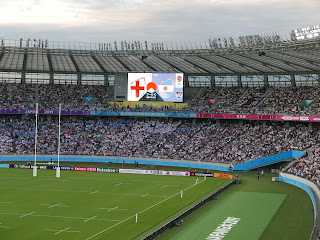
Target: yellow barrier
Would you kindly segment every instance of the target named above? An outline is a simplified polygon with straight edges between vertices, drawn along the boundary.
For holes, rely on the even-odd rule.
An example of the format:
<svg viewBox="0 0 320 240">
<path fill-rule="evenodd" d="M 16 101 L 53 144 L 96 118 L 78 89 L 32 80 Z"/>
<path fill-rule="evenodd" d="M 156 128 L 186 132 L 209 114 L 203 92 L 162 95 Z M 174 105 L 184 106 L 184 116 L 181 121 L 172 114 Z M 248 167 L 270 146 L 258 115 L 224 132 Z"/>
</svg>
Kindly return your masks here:
<svg viewBox="0 0 320 240">
<path fill-rule="evenodd" d="M 118 106 L 116 107 L 135 108 L 142 108 L 146 107 L 159 108 L 163 107 L 176 108 L 180 108 L 187 107 L 188 105 L 187 103 L 183 103 L 165 102 L 161 102 L 143 101 L 125 101 L 121 102 L 110 102 L 110 105 L 113 107 Z"/>
</svg>

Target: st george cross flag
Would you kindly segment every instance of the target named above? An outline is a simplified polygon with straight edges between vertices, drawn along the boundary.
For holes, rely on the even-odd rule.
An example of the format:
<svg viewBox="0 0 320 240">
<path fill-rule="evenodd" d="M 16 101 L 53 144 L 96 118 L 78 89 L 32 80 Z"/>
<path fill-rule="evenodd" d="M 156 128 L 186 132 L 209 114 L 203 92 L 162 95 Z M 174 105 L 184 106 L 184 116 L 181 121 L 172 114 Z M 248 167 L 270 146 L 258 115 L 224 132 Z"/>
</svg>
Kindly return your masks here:
<svg viewBox="0 0 320 240">
<path fill-rule="evenodd" d="M 134 81 L 130 84 L 130 88 L 129 94 L 131 95 L 131 99 L 133 99 L 135 101 L 139 101 L 141 97 L 145 94 L 146 90 L 146 82 L 144 77 L 143 77 Z"/>
</svg>

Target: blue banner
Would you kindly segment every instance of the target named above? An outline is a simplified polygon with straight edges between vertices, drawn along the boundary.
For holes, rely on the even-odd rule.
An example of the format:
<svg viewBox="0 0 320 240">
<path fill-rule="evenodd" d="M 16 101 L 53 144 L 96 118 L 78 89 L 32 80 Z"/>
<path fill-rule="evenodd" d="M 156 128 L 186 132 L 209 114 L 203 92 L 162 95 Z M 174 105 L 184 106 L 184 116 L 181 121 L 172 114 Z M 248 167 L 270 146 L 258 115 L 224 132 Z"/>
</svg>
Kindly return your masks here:
<svg viewBox="0 0 320 240">
<path fill-rule="evenodd" d="M 92 102 L 93 101 L 93 97 L 85 97 L 83 98 L 85 102 Z"/>
<path fill-rule="evenodd" d="M 105 111 L 91 111 L 91 115 L 110 116 L 133 116 L 152 117 L 169 117 L 188 118 L 196 118 L 196 113 L 177 113 L 159 112 L 123 112 Z"/>
</svg>

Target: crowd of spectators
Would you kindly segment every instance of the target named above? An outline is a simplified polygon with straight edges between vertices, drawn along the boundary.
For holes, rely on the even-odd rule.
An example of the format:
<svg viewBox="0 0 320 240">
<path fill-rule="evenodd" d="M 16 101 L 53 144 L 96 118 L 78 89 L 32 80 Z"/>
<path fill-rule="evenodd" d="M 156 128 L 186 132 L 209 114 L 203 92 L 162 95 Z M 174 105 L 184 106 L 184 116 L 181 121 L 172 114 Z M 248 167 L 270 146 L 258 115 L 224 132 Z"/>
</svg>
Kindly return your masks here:
<svg viewBox="0 0 320 240">
<path fill-rule="evenodd" d="M 301 177 L 305 178 L 315 183 L 320 187 L 320 150 L 319 146 L 317 146 L 311 151 L 307 152 L 306 156 L 297 160 L 297 162 L 291 167 L 287 170 L 287 172 L 295 175 Z"/>
<path fill-rule="evenodd" d="M 320 87 L 312 86 L 301 86 L 296 88 L 288 87 L 276 87 L 272 88 L 252 87 L 227 87 L 207 88 L 191 99 L 187 107 L 176 108 L 167 106 L 163 107 L 139 106 L 135 107 L 127 106 L 111 106 L 109 102 L 109 88 L 105 86 L 71 85 L 46 85 L 7 83 L 0 83 L 0 91 L 1 93 L 0 108 L 11 109 L 35 109 L 35 102 L 39 103 L 39 109 L 52 110 L 57 110 L 60 102 L 62 105 L 62 110 L 102 111 L 163 112 L 191 113 L 199 113 L 262 114 L 273 115 L 277 114 L 298 115 L 319 116 L 320 112 Z M 303 100 L 311 100 L 311 104 L 303 104 Z M 208 99 L 215 100 L 210 105 Z"/>
<path fill-rule="evenodd" d="M 108 99 L 108 87 L 106 86 L 73 85 L 48 85 L 26 84 L 19 84 L 15 83 L 11 84 L 5 83 L 0 83 L 1 98 L 0 103 L 0 108 L 13 109 L 35 109 L 35 103 L 39 103 L 39 108 L 49 110 L 57 110 L 61 102 L 64 110 L 91 110 L 99 108 L 105 108 L 109 106 Z"/>
<path fill-rule="evenodd" d="M 311 129 L 304 125 L 296 124 L 289 126 L 285 126 L 281 123 L 274 123 L 266 126 L 228 122 L 218 125 L 210 121 L 200 122 L 196 124 L 186 120 L 171 121 L 159 119 L 105 118 L 63 117 L 61 124 L 61 141 L 60 154 L 65 155 L 87 155 L 159 158 L 166 158 L 186 160 L 229 163 L 239 163 L 290 150 L 298 150 L 307 149 L 319 142 L 319 128 L 315 127 Z M 35 118 L 8 117 L 0 117 L 0 135 L 5 143 L 0 149 L 1 153 L 34 154 L 35 129 Z M 49 119 L 41 117 L 38 122 L 37 154 L 57 154 L 58 146 L 58 124 L 56 116 Z"/>
</svg>

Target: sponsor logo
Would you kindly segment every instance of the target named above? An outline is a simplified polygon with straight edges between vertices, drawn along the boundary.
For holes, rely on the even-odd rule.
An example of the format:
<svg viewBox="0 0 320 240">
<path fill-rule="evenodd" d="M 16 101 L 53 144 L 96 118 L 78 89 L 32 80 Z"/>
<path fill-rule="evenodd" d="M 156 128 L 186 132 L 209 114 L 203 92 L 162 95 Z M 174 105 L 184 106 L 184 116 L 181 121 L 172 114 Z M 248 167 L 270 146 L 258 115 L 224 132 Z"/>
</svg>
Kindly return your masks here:
<svg viewBox="0 0 320 240">
<path fill-rule="evenodd" d="M 73 171 L 74 169 L 74 167 L 64 166 L 60 166 L 60 170 L 69 170 Z M 53 169 L 56 170 L 57 168 L 57 166 L 53 166 Z"/>
<path fill-rule="evenodd" d="M 109 168 L 111 169 L 107 168 L 97 168 L 97 172 L 118 172 L 116 171 L 118 170 L 114 169 Z"/>
<path fill-rule="evenodd" d="M 74 167 L 74 170 L 77 171 L 85 171 L 96 172 L 97 170 L 97 168 L 85 167 Z"/>
<path fill-rule="evenodd" d="M 37 169 L 48 169 L 47 166 L 37 166 Z"/>
<path fill-rule="evenodd" d="M 182 91 L 178 91 L 176 92 L 176 96 L 179 100 L 181 98 L 183 94 Z"/>
<path fill-rule="evenodd" d="M 222 240 L 227 234 L 240 220 L 240 218 L 228 217 L 223 223 L 218 226 L 216 230 L 211 233 L 206 239 L 207 240 Z"/>
<path fill-rule="evenodd" d="M 221 178 L 233 179 L 233 176 L 228 174 L 216 173 L 214 173 L 214 177 Z"/>
<path fill-rule="evenodd" d="M 28 169 L 33 168 L 33 166 L 29 165 L 22 165 L 14 164 L 13 167 L 15 168 Z"/>
<path fill-rule="evenodd" d="M 194 176 L 205 177 L 203 176 L 209 177 L 213 177 L 213 173 L 194 173 Z"/>
<path fill-rule="evenodd" d="M 176 78 L 176 87 L 181 88 L 183 88 L 183 77 L 180 75 L 179 74 Z"/>
<path fill-rule="evenodd" d="M 33 114 L 37 112 L 34 110 L 26 110 L 25 113 L 33 113 Z"/>
<path fill-rule="evenodd" d="M 236 118 L 245 119 L 246 117 L 246 115 L 236 115 Z"/>
<path fill-rule="evenodd" d="M 182 176 L 190 176 L 190 173 L 188 172 L 171 171 L 153 170 L 147 170 L 129 169 L 119 169 L 119 173 L 126 173 L 139 174 L 143 174 L 160 175 L 165 175 Z"/>
</svg>

